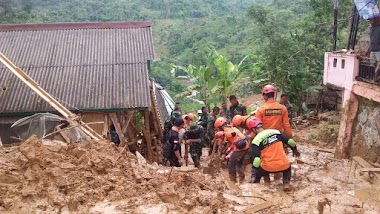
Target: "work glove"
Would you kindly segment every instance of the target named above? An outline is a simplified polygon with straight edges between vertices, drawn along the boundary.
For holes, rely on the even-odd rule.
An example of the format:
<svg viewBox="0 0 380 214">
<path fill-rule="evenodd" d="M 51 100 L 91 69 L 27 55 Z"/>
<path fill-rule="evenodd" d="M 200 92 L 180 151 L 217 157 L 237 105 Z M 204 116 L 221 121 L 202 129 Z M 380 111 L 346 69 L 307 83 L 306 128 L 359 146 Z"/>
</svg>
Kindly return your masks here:
<svg viewBox="0 0 380 214">
<path fill-rule="evenodd" d="M 294 151 L 293 149 L 293 156 L 296 157 L 300 157 L 300 154 L 296 148 Z"/>
</svg>

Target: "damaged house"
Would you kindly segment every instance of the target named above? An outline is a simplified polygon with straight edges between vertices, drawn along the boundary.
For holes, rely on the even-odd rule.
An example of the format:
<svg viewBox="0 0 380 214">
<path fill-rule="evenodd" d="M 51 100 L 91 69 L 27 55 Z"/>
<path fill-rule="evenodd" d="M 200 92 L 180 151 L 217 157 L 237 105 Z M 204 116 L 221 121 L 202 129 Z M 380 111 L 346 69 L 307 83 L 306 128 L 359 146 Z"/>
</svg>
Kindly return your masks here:
<svg viewBox="0 0 380 214">
<path fill-rule="evenodd" d="M 42 24 L 0 25 L 0 52 L 31 77 L 45 90 L 69 110 L 81 116 L 83 121 L 90 124 L 91 128 L 104 137 L 109 138 L 110 128 L 116 131 L 122 145 L 129 145 L 129 149 L 142 151 L 151 160 L 159 157 L 158 150 L 162 134 L 161 129 L 167 115 L 158 86 L 148 76 L 150 62 L 154 57 L 154 51 L 152 34 L 150 22 L 106 22 L 104 23 L 66 23 Z M 44 112 L 57 113 L 51 106 L 24 84 L 1 63 L 0 68 L 0 137 L 3 143 L 11 143 L 15 142 L 10 126 L 16 121 L 26 116 Z M 141 145 L 136 143 L 140 139 Z"/>
</svg>

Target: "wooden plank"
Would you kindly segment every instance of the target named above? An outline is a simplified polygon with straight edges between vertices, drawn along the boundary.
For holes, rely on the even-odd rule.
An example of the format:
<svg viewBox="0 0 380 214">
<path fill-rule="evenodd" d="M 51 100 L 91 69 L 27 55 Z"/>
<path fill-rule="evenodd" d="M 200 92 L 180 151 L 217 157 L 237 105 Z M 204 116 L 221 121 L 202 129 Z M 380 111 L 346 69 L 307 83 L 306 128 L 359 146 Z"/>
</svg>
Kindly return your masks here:
<svg viewBox="0 0 380 214">
<path fill-rule="evenodd" d="M 270 201 L 265 201 L 265 202 L 251 206 L 244 210 L 243 212 L 248 214 L 255 213 L 268 208 L 272 206 L 274 204 Z"/>
<path fill-rule="evenodd" d="M 102 136 L 107 139 L 109 130 L 109 118 L 106 113 L 104 116 L 104 121 L 102 133 Z"/>
<path fill-rule="evenodd" d="M 241 190 L 235 183 L 231 181 L 227 172 L 223 170 L 222 169 L 221 173 L 223 180 L 227 187 L 231 190 L 237 191 L 239 196 L 240 194 L 241 196 Z"/>
<path fill-rule="evenodd" d="M 116 115 L 116 113 L 110 113 L 109 116 L 115 128 L 117 133 L 120 140 L 120 145 L 118 146 L 123 147 L 128 144 L 127 140 L 126 140 L 123 132 L 122 132 L 120 124 Z M 125 150 L 129 151 L 129 149 L 127 145 L 125 149 Z"/>
<path fill-rule="evenodd" d="M 362 172 L 380 172 L 380 168 L 363 168 L 359 170 Z"/>
<path fill-rule="evenodd" d="M 320 148 L 316 148 L 317 151 L 320 151 L 330 153 L 335 153 L 335 149 L 328 149 Z"/>
<path fill-rule="evenodd" d="M 126 132 L 131 121 L 133 116 L 134 116 L 134 112 L 127 112 L 122 115 L 125 115 L 126 119 L 127 119 L 125 124 L 123 125 L 122 130 L 124 134 Z"/>
<path fill-rule="evenodd" d="M 158 163 L 160 163 L 158 152 L 157 141 L 156 137 L 153 137 L 152 140 L 152 150 L 154 153 L 154 161 Z"/>
<path fill-rule="evenodd" d="M 146 109 L 142 111 L 142 112 L 144 116 L 144 127 L 143 125 L 144 136 L 147 146 L 147 158 L 149 161 L 153 161 L 153 153 L 151 140 L 150 129 L 150 116 L 149 111 L 150 110 Z"/>
<path fill-rule="evenodd" d="M 355 161 L 362 167 L 365 168 L 372 168 L 372 165 L 366 161 L 362 158 L 358 156 L 354 156 L 353 159 Z"/>
<path fill-rule="evenodd" d="M 62 137 L 67 143 L 71 143 L 71 141 L 69 137 L 64 133 L 63 132 L 61 128 L 60 127 L 56 127 L 57 131 L 59 131 L 59 133 Z"/>
<path fill-rule="evenodd" d="M 362 158 L 358 156 L 354 156 L 352 159 L 358 163 L 361 167 L 366 168 L 373 168 L 373 166 Z M 368 174 L 370 178 L 374 176 L 378 177 L 380 176 L 379 172 L 373 172 L 369 171 Z"/>
<path fill-rule="evenodd" d="M 153 92 L 154 82 L 155 81 L 151 81 L 150 88 L 150 93 L 152 108 L 152 115 L 154 127 L 159 139 L 161 140 L 163 137 L 162 128 L 160 124 L 157 107 L 156 104 L 156 100 Z"/>
</svg>

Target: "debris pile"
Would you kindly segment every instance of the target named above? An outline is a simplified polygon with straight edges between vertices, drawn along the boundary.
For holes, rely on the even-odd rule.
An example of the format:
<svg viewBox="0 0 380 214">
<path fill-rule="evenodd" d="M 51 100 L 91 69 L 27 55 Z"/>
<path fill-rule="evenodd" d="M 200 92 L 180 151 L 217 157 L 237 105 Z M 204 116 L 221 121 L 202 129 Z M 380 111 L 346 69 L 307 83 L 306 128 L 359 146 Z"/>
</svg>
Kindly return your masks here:
<svg viewBox="0 0 380 214">
<path fill-rule="evenodd" d="M 139 164 L 135 156 L 131 154 L 118 152 L 118 148 L 107 142 L 91 142 L 84 144 L 67 144 L 56 141 L 42 141 L 35 137 L 32 137 L 17 147 L 1 148 L 0 153 L 0 213 L 22 213 L 37 212 L 56 213 L 60 212 L 73 213 L 80 213 L 86 211 L 99 209 L 99 202 L 124 200 L 124 204 L 116 207 L 124 212 L 139 213 L 151 212 L 149 205 L 159 205 L 163 209 L 168 209 L 183 212 L 202 213 L 206 207 L 209 211 L 223 210 L 223 198 L 216 194 L 211 194 L 211 190 L 222 190 L 224 185 L 220 179 L 212 179 L 198 171 L 184 173 L 174 170 L 170 173 L 170 168 L 160 168 L 156 165 L 147 164 L 143 165 Z"/>
</svg>

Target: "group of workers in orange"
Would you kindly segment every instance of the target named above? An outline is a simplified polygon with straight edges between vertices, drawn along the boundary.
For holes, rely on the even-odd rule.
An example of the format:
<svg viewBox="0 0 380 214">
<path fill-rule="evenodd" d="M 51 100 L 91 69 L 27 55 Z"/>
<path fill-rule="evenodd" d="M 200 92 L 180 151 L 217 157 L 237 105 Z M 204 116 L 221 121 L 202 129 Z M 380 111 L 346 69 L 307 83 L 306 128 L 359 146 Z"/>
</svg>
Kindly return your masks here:
<svg viewBox="0 0 380 214">
<path fill-rule="evenodd" d="M 269 174 L 273 173 L 277 174 L 282 173 L 284 191 L 291 190 L 290 184 L 291 174 L 291 165 L 285 151 L 289 147 L 292 151 L 294 156 L 300 156 L 295 142 L 292 138 L 292 131 L 289 122 L 287 107 L 275 101 L 276 88 L 272 85 L 265 85 L 262 90 L 262 95 L 266 103 L 258 108 L 256 112 L 249 115 L 245 115 L 237 114 L 232 117 L 231 123 L 224 117 L 217 118 L 214 123 L 215 133 L 219 145 L 226 144 L 228 151 L 232 151 L 228 155 L 228 169 L 230 180 L 237 183 L 238 179 L 241 184 L 245 179 L 244 166 L 244 160 L 250 160 L 252 167 L 250 183 L 259 183 L 263 176 L 265 182 L 270 182 Z M 173 130 L 178 130 L 182 127 L 186 121 L 192 121 L 195 115 L 185 115 L 183 119 L 179 119 L 174 122 Z M 180 132 L 171 137 L 173 143 L 178 143 L 180 136 Z M 180 157 L 178 153 L 176 157 Z"/>
<path fill-rule="evenodd" d="M 292 138 L 292 131 L 289 122 L 287 107 L 275 101 L 276 88 L 272 85 L 265 85 L 262 90 L 262 95 L 266 103 L 258 108 L 256 112 L 250 115 L 245 116 L 239 115 L 235 115 L 232 119 L 232 123 L 228 124 L 225 118 L 221 117 L 216 120 L 215 127 L 220 132 L 216 132 L 215 137 L 220 139 L 219 144 L 224 140 L 230 144 L 233 149 L 233 153 L 229 156 L 228 169 L 230 178 L 233 182 L 237 182 L 237 173 L 239 177 L 239 182 L 243 182 L 245 179 L 243 168 L 246 157 L 250 150 L 251 156 L 252 170 L 250 183 L 259 183 L 263 176 L 265 182 L 270 182 L 269 173 L 282 173 L 283 181 L 283 189 L 288 192 L 291 188 L 289 184 L 291 176 L 291 165 L 287 157 L 285 150 L 288 146 L 293 151 L 293 155 L 297 157 L 300 156 L 295 142 Z M 244 134 L 238 129 L 236 127 L 244 129 Z"/>
</svg>

